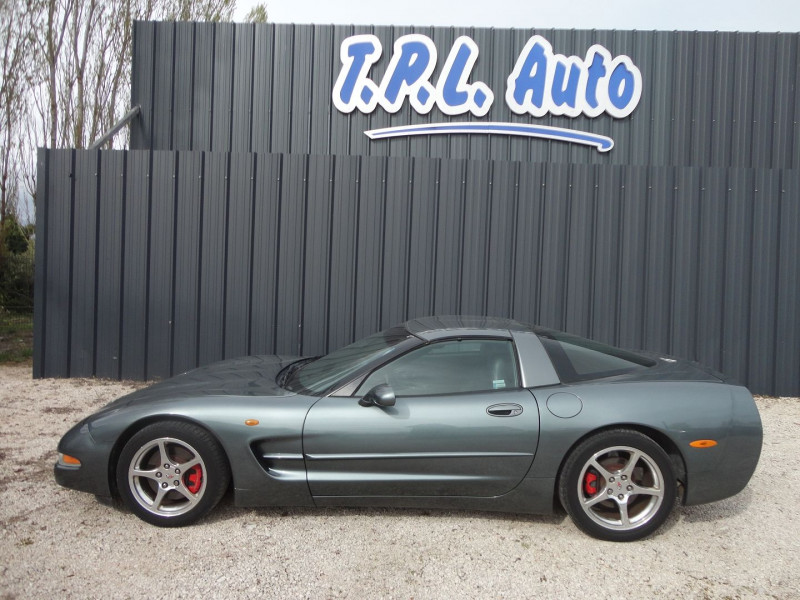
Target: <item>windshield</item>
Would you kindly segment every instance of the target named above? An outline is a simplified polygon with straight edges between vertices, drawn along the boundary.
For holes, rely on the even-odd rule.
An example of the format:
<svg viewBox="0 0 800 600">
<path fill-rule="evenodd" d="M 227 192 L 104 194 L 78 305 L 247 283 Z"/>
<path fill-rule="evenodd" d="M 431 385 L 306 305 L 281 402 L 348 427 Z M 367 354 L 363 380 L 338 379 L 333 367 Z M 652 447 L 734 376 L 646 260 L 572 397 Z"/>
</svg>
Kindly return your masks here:
<svg viewBox="0 0 800 600">
<path fill-rule="evenodd" d="M 402 342 L 415 338 L 403 328 L 396 327 L 372 335 L 320 358 L 304 364 L 292 372 L 281 385 L 286 389 L 295 392 L 319 395 L 327 393 L 338 383 L 344 384 L 363 367 L 383 357 L 387 357 L 400 349 Z M 403 344 L 403 348 L 408 346 Z"/>
</svg>

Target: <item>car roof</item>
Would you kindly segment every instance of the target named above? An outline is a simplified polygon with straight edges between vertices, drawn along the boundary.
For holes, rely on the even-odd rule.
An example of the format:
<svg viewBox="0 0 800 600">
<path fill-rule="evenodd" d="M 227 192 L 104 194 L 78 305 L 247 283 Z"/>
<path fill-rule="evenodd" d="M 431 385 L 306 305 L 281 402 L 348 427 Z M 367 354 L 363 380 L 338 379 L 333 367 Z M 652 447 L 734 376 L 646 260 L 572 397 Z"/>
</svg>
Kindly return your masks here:
<svg viewBox="0 0 800 600">
<path fill-rule="evenodd" d="M 443 315 L 418 318 L 407 321 L 402 326 L 410 333 L 424 340 L 429 340 L 456 335 L 460 333 L 471 336 L 480 335 L 496 335 L 507 336 L 512 332 L 532 332 L 531 326 L 511 319 L 494 317 L 455 315 Z"/>
</svg>

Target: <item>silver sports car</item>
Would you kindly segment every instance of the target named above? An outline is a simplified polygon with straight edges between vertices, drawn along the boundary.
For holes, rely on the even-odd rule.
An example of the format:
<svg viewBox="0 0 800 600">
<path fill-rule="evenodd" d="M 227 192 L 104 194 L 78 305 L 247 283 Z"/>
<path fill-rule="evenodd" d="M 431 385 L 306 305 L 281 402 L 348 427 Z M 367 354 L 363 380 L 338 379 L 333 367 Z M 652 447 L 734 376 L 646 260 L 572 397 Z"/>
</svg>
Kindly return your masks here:
<svg viewBox="0 0 800 600">
<path fill-rule="evenodd" d="M 119 497 L 142 519 L 157 526 L 186 526 L 207 514 L 231 486 L 238 506 L 393 506 L 550 513 L 561 503 L 578 527 L 601 540 L 632 541 L 651 534 L 664 522 L 678 497 L 686 505 L 711 502 L 737 494 L 746 486 L 758 462 L 762 443 L 761 421 L 750 391 L 701 366 L 666 357 L 625 351 L 582 338 L 505 319 L 474 317 L 432 317 L 413 320 L 370 336 L 323 357 L 256 356 L 225 361 L 191 371 L 116 400 L 71 428 L 59 443 L 55 476 L 58 484 L 106 498 Z"/>
</svg>

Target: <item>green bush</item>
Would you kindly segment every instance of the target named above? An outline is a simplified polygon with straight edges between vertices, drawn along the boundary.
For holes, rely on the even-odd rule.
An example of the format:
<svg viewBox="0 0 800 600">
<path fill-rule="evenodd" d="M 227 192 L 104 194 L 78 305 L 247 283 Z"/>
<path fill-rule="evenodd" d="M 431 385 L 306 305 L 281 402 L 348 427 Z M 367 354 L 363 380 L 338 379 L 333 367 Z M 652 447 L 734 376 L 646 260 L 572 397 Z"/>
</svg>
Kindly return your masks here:
<svg viewBox="0 0 800 600">
<path fill-rule="evenodd" d="M 15 255 L 24 254 L 28 249 L 28 238 L 23 228 L 18 222 L 14 215 L 7 215 L 4 221 L 2 229 L 2 237 L 5 250 L 9 253 Z"/>
<path fill-rule="evenodd" d="M 10 311 L 21 313 L 31 312 L 33 307 L 34 259 L 32 248 L 30 248 L 23 254 L 8 254 L 2 257 L 2 266 L 0 274 L 0 306 Z"/>
<path fill-rule="evenodd" d="M 33 309 L 34 257 L 34 243 L 28 237 L 26 228 L 21 227 L 13 215 L 6 215 L 0 234 L 0 308 L 19 313 L 30 313 Z"/>
</svg>

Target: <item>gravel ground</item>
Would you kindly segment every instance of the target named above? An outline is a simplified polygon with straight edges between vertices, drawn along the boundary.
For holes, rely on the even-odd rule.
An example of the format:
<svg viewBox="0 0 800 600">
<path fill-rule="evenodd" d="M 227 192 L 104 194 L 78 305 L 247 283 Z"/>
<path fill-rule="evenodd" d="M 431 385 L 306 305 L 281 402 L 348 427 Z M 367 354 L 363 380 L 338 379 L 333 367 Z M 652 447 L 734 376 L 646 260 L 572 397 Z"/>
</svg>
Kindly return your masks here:
<svg viewBox="0 0 800 600">
<path fill-rule="evenodd" d="M 800 496 L 800 398 L 766 398 L 757 400 L 766 432 L 761 462 L 748 488 L 734 498 L 705 506 L 676 508 L 664 528 L 652 538 L 632 545 L 601 542 L 582 535 L 564 515 L 537 517 L 470 512 L 403 510 L 237 509 L 229 498 L 202 524 L 182 529 L 161 529 L 146 525 L 127 512 L 101 505 L 90 495 L 59 488 L 51 476 L 57 440 L 72 424 L 114 398 L 141 385 L 93 380 L 31 380 L 29 366 L 0 366 L 0 598 L 527 598 L 604 598 L 613 596 L 671 598 L 800 598 L 800 518 L 797 513 Z"/>
</svg>

